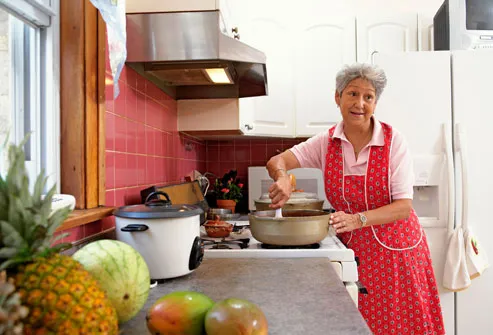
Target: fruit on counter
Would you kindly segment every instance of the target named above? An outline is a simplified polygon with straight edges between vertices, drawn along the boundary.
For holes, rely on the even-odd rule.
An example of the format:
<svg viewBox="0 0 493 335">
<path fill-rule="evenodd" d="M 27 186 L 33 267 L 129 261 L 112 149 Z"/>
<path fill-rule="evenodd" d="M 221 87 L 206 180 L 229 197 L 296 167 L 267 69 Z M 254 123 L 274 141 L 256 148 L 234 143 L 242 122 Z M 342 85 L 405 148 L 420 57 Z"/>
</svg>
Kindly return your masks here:
<svg viewBox="0 0 493 335">
<path fill-rule="evenodd" d="M 86 245 L 73 254 L 73 258 L 81 263 L 86 270 L 98 281 L 99 285 L 106 293 L 113 306 L 115 307 L 118 317 L 120 323 L 126 322 L 135 316 L 143 306 L 147 300 L 149 294 L 150 282 L 150 273 L 148 267 L 140 253 L 131 246 L 124 242 L 113 240 L 100 240 Z"/>
<path fill-rule="evenodd" d="M 217 302 L 207 313 L 205 319 L 205 329 L 207 335 L 268 335 L 268 324 L 264 313 L 257 305 L 247 300 L 234 298 L 230 298 Z"/>
<path fill-rule="evenodd" d="M 208 310 L 214 305 L 214 301 L 204 294 L 199 292 L 191 291 L 175 291 L 164 296 L 158 299 L 148 311 L 146 317 L 148 330 L 154 335 L 202 335 L 204 332 L 204 318 Z"/>
<path fill-rule="evenodd" d="M 5 178 L 0 177 L 0 269 L 5 269 L 13 276 L 22 304 L 28 308 L 29 312 L 23 323 L 23 334 L 104 334 L 109 335 L 118 334 L 117 313 L 94 278 L 73 258 L 59 253 L 62 249 L 70 247 L 68 243 L 53 245 L 65 235 L 53 236 L 55 231 L 68 216 L 70 208 L 63 208 L 51 213 L 52 196 L 55 192 L 55 186 L 42 198 L 47 179 L 41 174 L 36 180 L 32 195 L 29 189 L 29 179 L 26 170 L 23 148 L 27 138 L 17 146 L 11 145 L 9 149 L 9 169 Z"/>
<path fill-rule="evenodd" d="M 5 270 L 0 273 L 0 334 L 23 334 L 23 326 L 22 319 L 26 317 L 28 313 L 28 308 L 22 305 L 19 294 L 16 290 L 12 276 L 8 278 Z"/>
</svg>

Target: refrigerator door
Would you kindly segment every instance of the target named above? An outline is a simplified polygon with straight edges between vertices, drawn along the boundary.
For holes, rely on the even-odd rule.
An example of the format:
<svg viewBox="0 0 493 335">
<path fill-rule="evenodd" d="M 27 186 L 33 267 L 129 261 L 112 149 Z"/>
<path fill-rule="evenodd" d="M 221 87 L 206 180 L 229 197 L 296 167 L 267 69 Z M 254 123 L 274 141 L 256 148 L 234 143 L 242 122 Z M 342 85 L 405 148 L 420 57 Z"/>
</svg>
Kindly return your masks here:
<svg viewBox="0 0 493 335">
<path fill-rule="evenodd" d="M 491 204 L 493 185 L 493 172 L 491 168 L 493 161 L 493 148 L 491 138 L 493 124 L 492 101 L 493 51 L 489 50 L 479 50 L 477 51 L 457 51 L 452 53 L 453 103 L 455 129 L 456 136 L 458 130 L 462 130 L 461 143 L 455 138 L 457 181 L 456 195 L 458 200 L 457 207 L 457 224 L 461 224 L 462 210 L 466 210 L 467 225 L 473 229 L 490 260 L 493 258 L 493 224 L 491 218 Z M 493 318 L 481 316 L 484 311 L 493 311 L 493 269 L 487 269 L 482 275 L 472 281 L 471 285 L 467 290 L 457 293 L 457 334 L 490 334 L 493 327 Z M 466 146 L 467 152 L 467 175 L 462 178 L 461 153 L 461 146 Z M 461 200 L 466 199 L 467 208 L 463 208 Z M 461 180 L 468 183 L 463 191 Z"/>
<path fill-rule="evenodd" d="M 424 226 L 430 249 L 436 278 L 439 284 L 441 303 L 447 335 L 454 334 L 454 294 L 443 289 L 440 285 L 442 281 L 449 226 L 453 227 L 454 217 L 454 177 L 452 151 L 450 52 L 442 52 L 414 52 L 385 54 L 379 53 L 375 55 L 374 62 L 386 72 L 388 83 L 375 109 L 375 116 L 380 120 L 389 124 L 403 134 L 406 139 L 414 161 L 415 183 L 413 205 L 420 219 L 420 223 Z"/>
</svg>

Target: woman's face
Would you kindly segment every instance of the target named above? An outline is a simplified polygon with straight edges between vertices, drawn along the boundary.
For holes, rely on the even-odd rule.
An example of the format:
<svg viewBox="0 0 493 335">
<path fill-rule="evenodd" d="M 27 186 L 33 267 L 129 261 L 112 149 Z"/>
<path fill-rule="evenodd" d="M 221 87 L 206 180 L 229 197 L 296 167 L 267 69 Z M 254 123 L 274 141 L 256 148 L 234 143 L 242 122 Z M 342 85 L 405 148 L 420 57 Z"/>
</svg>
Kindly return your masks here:
<svg viewBox="0 0 493 335">
<path fill-rule="evenodd" d="M 369 81 L 359 78 L 358 78 L 351 81 L 346 87 L 340 95 L 336 91 L 335 99 L 338 106 L 340 106 L 340 110 L 345 124 L 348 124 L 356 126 L 363 125 L 370 121 L 371 116 L 373 115 L 376 104 L 376 98 L 374 86 Z"/>
</svg>

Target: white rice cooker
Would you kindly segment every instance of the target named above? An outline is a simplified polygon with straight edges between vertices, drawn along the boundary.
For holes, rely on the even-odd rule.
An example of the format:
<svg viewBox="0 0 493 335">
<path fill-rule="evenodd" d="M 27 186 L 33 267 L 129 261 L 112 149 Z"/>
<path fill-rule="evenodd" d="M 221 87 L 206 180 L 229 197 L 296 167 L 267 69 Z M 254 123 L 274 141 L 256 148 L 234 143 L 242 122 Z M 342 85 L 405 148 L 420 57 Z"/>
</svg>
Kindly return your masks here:
<svg viewBox="0 0 493 335">
<path fill-rule="evenodd" d="M 191 272 L 199 266 L 203 259 L 204 251 L 200 235 L 200 215 L 204 212 L 199 206 L 191 205 L 173 205 L 165 192 L 152 192 L 147 198 L 145 204 L 119 207 L 114 213 L 116 220 L 116 235 L 117 239 L 130 245 L 140 253 L 146 262 L 150 272 L 151 279 L 155 280 L 172 278 L 182 276 Z M 162 194 L 166 199 L 149 199 Z"/>
</svg>

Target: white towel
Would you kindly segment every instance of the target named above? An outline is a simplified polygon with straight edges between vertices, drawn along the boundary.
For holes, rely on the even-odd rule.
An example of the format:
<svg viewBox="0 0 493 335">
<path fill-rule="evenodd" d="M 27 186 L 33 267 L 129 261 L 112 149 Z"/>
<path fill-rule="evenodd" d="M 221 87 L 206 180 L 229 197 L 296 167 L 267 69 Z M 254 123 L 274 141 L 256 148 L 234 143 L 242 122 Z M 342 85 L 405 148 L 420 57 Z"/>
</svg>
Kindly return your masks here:
<svg viewBox="0 0 493 335">
<path fill-rule="evenodd" d="M 463 229 L 459 227 L 455 229 L 450 238 L 446 258 L 443 279 L 443 287 L 451 291 L 457 292 L 465 289 L 469 287 L 471 283 L 471 281 L 467 265 Z"/>
<path fill-rule="evenodd" d="M 489 267 L 489 262 L 485 250 L 481 246 L 477 237 L 472 231 L 470 227 L 468 227 L 465 232 L 464 238 L 466 245 L 465 250 L 468 272 L 471 279 L 473 279 L 481 275 L 484 270 Z"/>
</svg>

